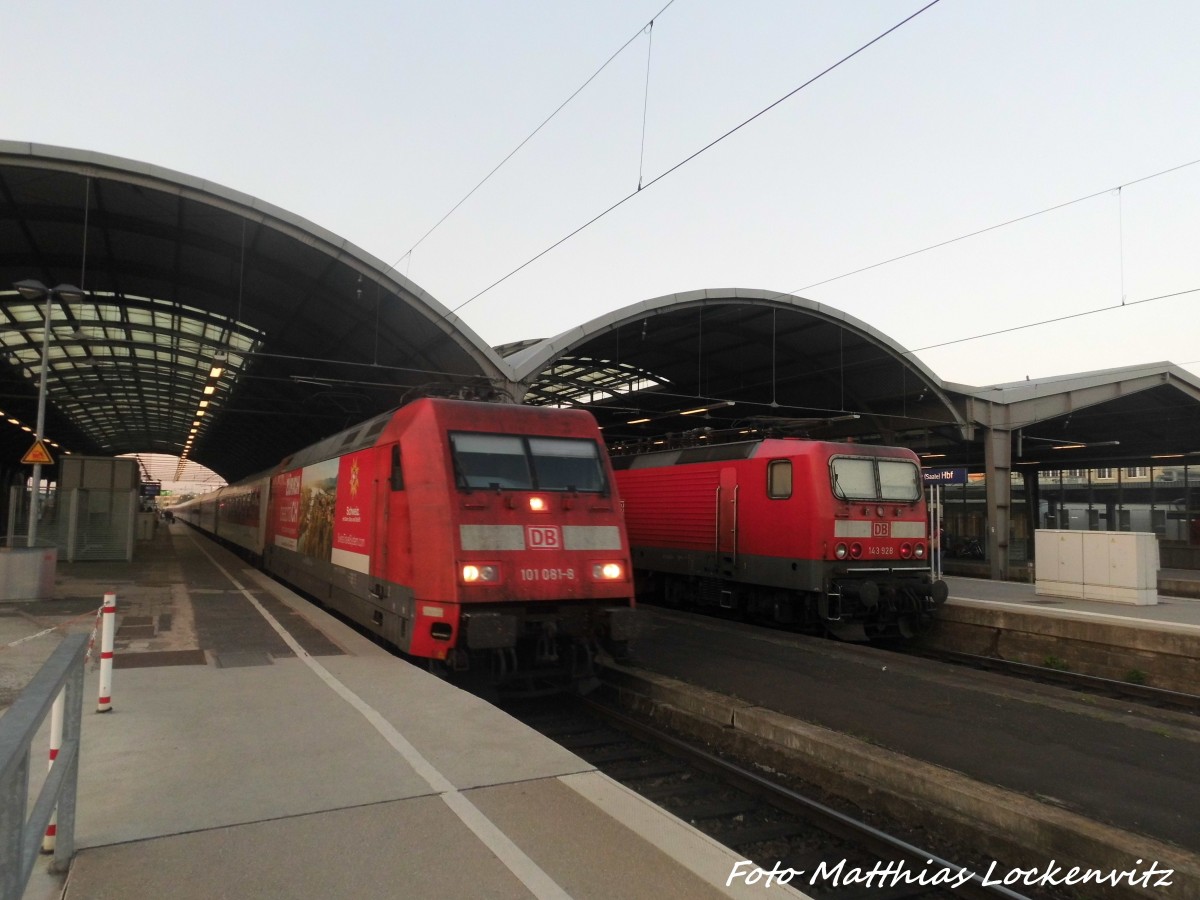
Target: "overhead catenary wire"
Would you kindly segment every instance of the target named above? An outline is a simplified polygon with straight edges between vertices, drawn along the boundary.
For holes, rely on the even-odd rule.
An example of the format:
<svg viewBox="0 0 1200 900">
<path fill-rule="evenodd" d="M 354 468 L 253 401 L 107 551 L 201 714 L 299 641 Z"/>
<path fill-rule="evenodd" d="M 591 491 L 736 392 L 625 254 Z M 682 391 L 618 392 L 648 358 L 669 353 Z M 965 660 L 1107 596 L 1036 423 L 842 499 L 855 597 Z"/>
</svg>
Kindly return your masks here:
<svg viewBox="0 0 1200 900">
<path fill-rule="evenodd" d="M 644 158 L 650 79 L 650 70 L 652 54 L 654 20 L 651 21 L 645 30 L 648 37 L 646 72 L 643 103 L 643 110 L 642 127 L 639 160 L 638 191 L 642 189 L 644 169 Z"/>
<path fill-rule="evenodd" d="M 1153 302 L 1200 292 L 1200 287 L 1196 287 L 1138 300 L 1127 301 L 1123 296 L 1120 303 L 1042 320 L 930 345 L 905 352 L 911 354 L 932 350 L 967 342 L 1047 325 L 1053 324 Z"/>
<path fill-rule="evenodd" d="M 456 313 L 599 221 L 651 186 L 669 176 L 784 102 L 865 51 L 937 4 L 941 0 L 932 1 L 829 66 L 770 104 L 664 171 L 587 221 L 537 254 L 452 309 L 450 313 Z"/>
<path fill-rule="evenodd" d="M 392 271 L 406 258 L 410 259 L 414 251 L 487 182 L 593 81 L 623 52 L 640 36 L 652 29 L 654 21 L 669 9 L 676 0 L 669 0 L 651 19 L 649 23 L 641 27 L 527 136 L 497 164 L 446 213 L 431 227 L 403 254 L 387 268 Z"/>
<path fill-rule="evenodd" d="M 1124 183 L 1063 202 L 915 250 L 846 272 L 800 288 L 779 292 L 773 298 L 800 297 L 802 292 L 944 247 L 1111 193 L 1115 191 L 1120 195 L 1125 188 L 1165 176 L 1199 164 L 1200 159 L 1195 159 Z M 1055 323 L 1200 292 L 1200 287 L 1181 290 L 1130 301 L 1125 294 L 1123 268 L 1120 303 L 1022 324 L 999 330 L 966 336 L 903 352 L 907 355 Z M 1123 227 L 1122 223 L 1122 249 L 1123 245 Z"/>
<path fill-rule="evenodd" d="M 938 249 L 1052 212 L 1100 197 L 1115 191 L 1121 192 L 1125 188 L 1153 179 L 1167 175 L 1195 165 L 1200 164 L 1199 158 L 1125 183 L 1057 204 L 989 226 L 945 240 L 874 263 L 786 292 L 786 294 L 794 294 L 821 286 Z"/>
</svg>

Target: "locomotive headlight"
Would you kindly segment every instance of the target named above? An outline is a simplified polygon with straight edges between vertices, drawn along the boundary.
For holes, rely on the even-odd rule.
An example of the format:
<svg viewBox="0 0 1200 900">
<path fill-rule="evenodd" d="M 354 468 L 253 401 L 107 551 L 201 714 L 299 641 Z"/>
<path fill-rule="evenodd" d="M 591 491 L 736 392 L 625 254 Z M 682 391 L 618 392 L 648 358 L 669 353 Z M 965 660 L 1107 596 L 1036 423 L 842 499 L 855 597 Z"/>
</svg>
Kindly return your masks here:
<svg viewBox="0 0 1200 900">
<path fill-rule="evenodd" d="M 529 509 L 534 512 L 542 512 L 547 510 L 548 504 L 545 497 L 540 496 L 529 496 Z"/>
<path fill-rule="evenodd" d="M 468 584 L 487 583 L 497 583 L 500 579 L 500 572 L 498 564 L 464 564 L 461 568 L 461 577 L 463 582 Z"/>
<path fill-rule="evenodd" d="M 846 558 L 848 554 L 848 549 L 846 544 L 842 543 L 838 543 L 835 548 L 835 555 L 837 559 L 842 560 Z"/>
<path fill-rule="evenodd" d="M 624 567 L 621 563 L 615 562 L 607 562 L 605 563 L 596 563 L 592 565 L 592 579 L 598 581 L 612 581 L 621 580 L 624 576 Z"/>
<path fill-rule="evenodd" d="M 919 543 L 914 546 L 914 556 L 918 559 L 924 559 L 926 555 L 926 549 L 925 544 Z"/>
</svg>

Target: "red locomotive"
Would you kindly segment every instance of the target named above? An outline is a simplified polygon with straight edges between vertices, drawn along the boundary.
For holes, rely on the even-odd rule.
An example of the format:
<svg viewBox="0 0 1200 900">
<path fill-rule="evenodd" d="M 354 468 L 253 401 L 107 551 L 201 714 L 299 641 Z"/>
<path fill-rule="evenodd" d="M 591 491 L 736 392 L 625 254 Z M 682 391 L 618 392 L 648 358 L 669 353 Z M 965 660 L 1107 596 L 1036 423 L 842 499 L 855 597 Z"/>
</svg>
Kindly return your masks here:
<svg viewBox="0 0 1200 900">
<path fill-rule="evenodd" d="M 754 619 L 810 630 L 823 630 L 850 641 L 915 632 L 947 597 L 946 583 L 933 577 L 928 529 L 919 462 L 914 453 L 903 448 L 785 439 L 766 439 L 617 457 L 613 462 L 625 512 L 639 594 L 673 605 L 689 603 L 740 610 Z"/>
<path fill-rule="evenodd" d="M 633 600 L 628 546 L 611 470 L 594 420 L 588 412 L 425 398 L 375 418 L 292 455 L 271 471 L 202 497 L 174 511 L 188 522 L 246 551 L 268 570 L 407 654 L 455 671 L 485 672 L 495 683 L 576 681 L 587 676 L 598 641 L 620 656 L 633 632 Z"/>
</svg>

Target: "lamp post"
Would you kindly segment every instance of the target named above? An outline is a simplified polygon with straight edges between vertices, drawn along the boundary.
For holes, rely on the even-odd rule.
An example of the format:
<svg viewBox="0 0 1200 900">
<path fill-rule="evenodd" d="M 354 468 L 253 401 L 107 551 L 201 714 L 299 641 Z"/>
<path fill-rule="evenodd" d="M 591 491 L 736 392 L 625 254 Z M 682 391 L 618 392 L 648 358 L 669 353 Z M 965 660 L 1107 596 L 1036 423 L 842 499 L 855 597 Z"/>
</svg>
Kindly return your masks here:
<svg viewBox="0 0 1200 900">
<path fill-rule="evenodd" d="M 35 440 L 40 443 L 44 437 L 50 335 L 53 298 L 57 295 L 61 301 L 81 301 L 85 295 L 81 289 L 69 284 L 61 284 L 53 288 L 48 288 L 39 281 L 30 279 L 17 282 L 13 285 L 22 298 L 31 303 L 44 299 L 44 329 L 41 356 L 41 365 Z M 27 546 L 32 548 L 36 541 L 41 478 L 41 462 L 33 466 L 30 505 L 30 512 L 27 536 Z"/>
</svg>

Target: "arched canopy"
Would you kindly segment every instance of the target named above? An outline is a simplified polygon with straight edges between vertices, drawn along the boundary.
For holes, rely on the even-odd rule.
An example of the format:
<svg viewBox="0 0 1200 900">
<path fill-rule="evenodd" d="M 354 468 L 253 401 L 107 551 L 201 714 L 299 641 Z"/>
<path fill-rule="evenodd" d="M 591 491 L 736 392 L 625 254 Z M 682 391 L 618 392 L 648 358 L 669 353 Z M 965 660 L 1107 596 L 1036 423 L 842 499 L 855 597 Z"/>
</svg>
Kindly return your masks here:
<svg viewBox="0 0 1200 900">
<path fill-rule="evenodd" d="M 506 387 L 505 367 L 493 351 L 427 293 L 357 247 L 300 217 L 238 192 L 165 169 L 98 153 L 0 141 L 0 443 L 0 466 L 12 466 L 31 445 L 36 412 L 46 305 L 50 307 L 46 435 L 58 452 L 112 455 L 128 452 L 186 453 L 231 481 L 268 466 L 295 450 L 397 404 L 412 390 L 485 391 Z M 82 297 L 66 290 L 25 298 L 11 286 L 28 281 L 82 288 Z"/>
<path fill-rule="evenodd" d="M 587 405 L 599 418 L 611 445 L 633 444 L 683 434 L 702 439 L 707 428 L 715 432 L 756 428 L 828 438 L 914 443 L 935 433 L 961 440 L 965 423 L 946 394 L 940 380 L 912 355 L 878 331 L 840 311 L 806 299 L 771 291 L 731 289 L 675 294 L 629 306 L 546 341 L 511 345 L 507 358 L 516 378 L 526 389 L 525 402 Z"/>
</svg>

